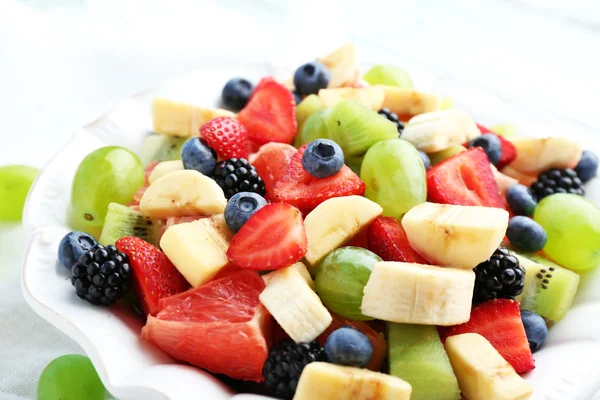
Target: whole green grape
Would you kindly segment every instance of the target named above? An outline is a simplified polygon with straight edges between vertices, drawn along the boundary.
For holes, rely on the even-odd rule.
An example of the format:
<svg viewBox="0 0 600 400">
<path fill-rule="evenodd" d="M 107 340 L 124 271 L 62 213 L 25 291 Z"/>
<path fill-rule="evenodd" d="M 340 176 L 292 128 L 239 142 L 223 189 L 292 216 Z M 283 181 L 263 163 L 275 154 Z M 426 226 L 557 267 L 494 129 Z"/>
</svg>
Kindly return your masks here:
<svg viewBox="0 0 600 400">
<path fill-rule="evenodd" d="M 326 123 L 326 119 L 330 111 L 327 109 L 319 110 L 311 114 L 304 123 L 301 132 L 296 136 L 295 147 L 300 147 L 313 141 L 322 138 L 326 139 L 329 138 L 328 129 Z"/>
<path fill-rule="evenodd" d="M 600 209 L 583 197 L 576 195 L 559 193 L 544 198 L 537 206 L 534 213 L 534 220 L 540 224 L 547 232 L 548 238 L 546 245 L 543 250 L 549 257 L 562 266 L 577 271 L 593 269 L 600 265 Z"/>
<path fill-rule="evenodd" d="M 360 176 L 366 185 L 365 197 L 366 197 L 382 206 L 384 215 L 400 219 L 413 207 L 426 201 L 427 195 L 426 173 L 423 162 L 418 152 L 413 145 L 402 139 L 392 139 L 379 142 L 372 146 L 367 152 L 362 163 Z"/>
<path fill-rule="evenodd" d="M 0 201 L 2 205 L 0 207 L 0 221 L 10 222 L 15 221 L 21 221 L 23 210 L 27 195 L 32 184 L 39 172 L 37 168 L 21 165 L 0 166 Z"/>
<path fill-rule="evenodd" d="M 108 146 L 96 150 L 91 153 L 82 161 L 77 170 L 73 181 L 72 188 L 71 202 L 74 209 L 75 217 L 83 221 L 86 226 L 99 227 L 103 225 L 109 203 L 113 202 L 123 204 L 130 202 L 138 188 L 144 184 L 144 168 L 139 158 L 132 152 L 124 148 L 116 146 Z"/>
<path fill-rule="evenodd" d="M 410 76 L 406 71 L 399 67 L 391 65 L 375 65 L 366 72 L 363 79 L 372 85 L 380 84 L 400 87 L 405 88 L 414 88 L 412 80 Z"/>
<path fill-rule="evenodd" d="M 325 306 L 338 315 L 355 320 L 369 320 L 373 318 L 362 315 L 360 308 L 362 301 L 364 288 L 376 263 L 382 261 L 380 257 L 368 250 L 357 247 L 347 246 L 335 250 L 326 256 L 317 269 L 315 279 L 316 290 Z"/>
<path fill-rule="evenodd" d="M 104 400 L 106 396 L 106 391 L 94 367 L 89 358 L 81 355 L 66 355 L 57 358 L 48 364 L 41 374 L 38 384 L 37 391 L 37 400 Z"/>
</svg>

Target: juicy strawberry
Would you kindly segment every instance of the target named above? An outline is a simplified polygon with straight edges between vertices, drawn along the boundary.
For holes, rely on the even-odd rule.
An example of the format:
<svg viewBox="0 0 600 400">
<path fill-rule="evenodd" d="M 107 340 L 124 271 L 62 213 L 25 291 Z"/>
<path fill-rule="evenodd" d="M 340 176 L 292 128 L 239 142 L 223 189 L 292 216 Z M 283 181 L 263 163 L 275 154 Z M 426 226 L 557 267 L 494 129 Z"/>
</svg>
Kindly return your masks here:
<svg viewBox="0 0 600 400">
<path fill-rule="evenodd" d="M 258 84 L 245 108 L 241 110 L 238 116 L 239 121 L 245 126 L 248 132 L 248 136 L 251 141 L 262 144 L 272 142 L 291 143 L 296 134 L 297 128 L 297 124 L 295 116 L 295 103 L 293 95 L 287 88 L 270 78 L 265 78 Z"/>
<path fill-rule="evenodd" d="M 476 123 L 477 126 L 481 133 L 482 134 L 489 133 L 493 133 L 490 129 L 478 123 Z"/>
<path fill-rule="evenodd" d="M 504 209 L 505 205 L 494 177 L 487 156 L 482 148 L 475 147 L 456 155 L 431 168 L 427 173 L 428 200 L 436 203 L 475 206 L 495 207 Z"/>
<path fill-rule="evenodd" d="M 480 124 L 476 124 L 482 134 L 486 133 L 490 133 L 496 135 L 500 141 L 502 148 L 502 154 L 500 159 L 496 167 L 500 170 L 504 167 L 509 164 L 515 159 L 517 154 L 516 147 L 509 141 L 505 139 L 502 135 L 498 135 L 486 127 Z"/>
<path fill-rule="evenodd" d="M 321 203 L 330 198 L 354 195 L 363 195 L 365 191 L 365 184 L 360 178 L 345 165 L 342 168 L 338 173 L 326 178 L 316 178 L 309 174 L 302 166 L 302 157 L 307 145 L 298 148 L 297 152 L 292 158 L 283 177 L 276 183 L 273 192 L 273 197 L 275 201 L 290 204 L 298 208 L 305 214 L 311 211 Z"/>
<path fill-rule="evenodd" d="M 189 288 L 189 284 L 169 260 L 166 255 L 153 245 L 137 237 L 125 237 L 118 240 L 115 244 L 118 250 L 124 253 L 128 256 L 134 275 L 134 287 L 142 308 L 146 314 L 155 315 L 159 310 L 159 300 L 182 292 Z"/>
<path fill-rule="evenodd" d="M 206 141 L 209 146 L 215 150 L 220 159 L 239 158 L 248 158 L 249 152 L 248 134 L 245 127 L 235 118 L 223 116 L 211 120 L 200 127 L 200 136 Z"/>
<path fill-rule="evenodd" d="M 247 221 L 233 238 L 227 251 L 227 255 L 230 261 L 239 267 L 255 270 L 269 270 L 288 266 L 303 258 L 307 250 L 307 239 L 302 216 L 299 210 L 287 204 L 268 204 L 260 209 Z"/>
<path fill-rule="evenodd" d="M 512 300 L 499 299 L 483 303 L 472 310 L 469 322 L 459 325 L 444 329 L 443 338 L 464 333 L 477 333 L 485 337 L 492 345 L 518 373 L 524 373 L 532 370 L 535 366 L 533 358 L 521 318 L 519 304 Z"/>
<path fill-rule="evenodd" d="M 390 217 L 378 216 L 370 225 L 368 229 L 368 236 L 369 250 L 381 257 L 385 261 L 393 261 L 424 264 L 429 264 L 426 260 L 410 247 L 406 234 L 400 222 L 395 217 Z"/>
<path fill-rule="evenodd" d="M 352 246 L 364 248 L 364 249 L 368 249 L 368 229 L 361 229 L 358 233 L 345 244 L 345 246 Z"/>
<path fill-rule="evenodd" d="M 259 175 L 263 180 L 267 194 L 271 197 L 273 188 L 275 184 L 284 174 L 291 159 L 296 152 L 296 149 L 292 146 L 287 144 L 272 142 L 262 146 L 258 152 L 254 156 L 251 163 L 256 169 Z"/>
</svg>

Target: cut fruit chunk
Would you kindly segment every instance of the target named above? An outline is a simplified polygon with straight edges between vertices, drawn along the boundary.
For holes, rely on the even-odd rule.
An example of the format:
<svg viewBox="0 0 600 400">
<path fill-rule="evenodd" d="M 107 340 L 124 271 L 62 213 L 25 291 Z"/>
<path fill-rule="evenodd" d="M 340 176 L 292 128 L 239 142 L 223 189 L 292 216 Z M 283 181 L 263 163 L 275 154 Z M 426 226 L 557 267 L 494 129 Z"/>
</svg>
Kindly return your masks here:
<svg viewBox="0 0 600 400">
<path fill-rule="evenodd" d="M 342 366 L 321 362 L 312 362 L 307 365 L 302 372 L 293 400 L 343 400 L 347 399 L 358 400 L 409 400 L 411 396 L 411 385 L 399 378 L 389 375 L 358 368 Z"/>
<path fill-rule="evenodd" d="M 499 193 L 499 189 L 492 172 L 488 158 L 482 148 L 475 147 L 450 158 L 431 168 L 427 173 L 427 180 L 428 200 L 436 203 L 505 208 L 504 202 Z"/>
<path fill-rule="evenodd" d="M 509 165 L 510 167 L 525 174 L 536 175 L 553 168 L 561 169 L 566 168 L 574 168 L 581 158 L 582 152 L 582 146 L 578 143 L 565 137 L 548 137 L 544 138 L 526 137 L 515 137 L 509 140 L 515 146 L 517 154 L 515 159 Z"/>
<path fill-rule="evenodd" d="M 194 170 L 182 170 L 168 173 L 157 180 L 147 189 L 143 195 L 139 206 L 144 215 L 155 218 L 164 219 L 171 217 L 184 216 L 211 215 L 223 212 L 227 202 L 223 191 L 214 180 Z"/>
<path fill-rule="evenodd" d="M 305 122 L 301 130 L 299 129 L 293 146 L 300 147 L 318 139 L 327 139 L 330 137 L 326 122 L 327 118 L 331 111 L 330 109 L 324 109 L 316 112 L 309 117 Z"/>
<path fill-rule="evenodd" d="M 411 263 L 389 262 L 381 262 L 375 265 L 365 288 L 361 309 L 364 315 L 387 321 L 414 324 L 435 325 L 448 326 L 468 321 L 470 315 L 475 277 L 474 271 L 469 270 L 446 268 Z"/>
<path fill-rule="evenodd" d="M 408 382 L 412 387 L 411 400 L 461 400 L 460 392 L 457 380 L 437 330 L 436 326 L 415 325 L 388 323 L 388 330 L 390 375 L 396 376 Z"/>
<path fill-rule="evenodd" d="M 263 180 L 267 194 L 272 197 L 273 187 L 281 178 L 285 172 L 291 159 L 297 150 L 292 146 L 284 143 L 270 142 L 260 147 L 258 151 L 251 160 L 251 164 L 255 167 L 258 174 Z"/>
<path fill-rule="evenodd" d="M 300 103 L 296 105 L 296 110 L 295 110 L 297 125 L 297 131 L 301 132 L 304 124 L 312 114 L 325 108 L 319 96 L 315 94 L 311 94 L 304 98 Z"/>
<path fill-rule="evenodd" d="M 306 266 L 303 262 L 299 261 L 300 262 L 295 263 L 290 266 L 297 270 L 304 279 L 310 288 L 314 291 L 315 289 L 315 284 L 311 275 Z M 274 275 L 270 273 L 262 275 L 264 281 L 266 285 L 268 282 Z M 232 265 L 236 269 L 240 270 L 240 268 Z"/>
<path fill-rule="evenodd" d="M 378 204 L 360 196 L 346 196 L 329 199 L 323 202 L 307 215 L 304 222 L 308 241 L 308 250 L 306 254 L 306 259 L 311 266 L 315 266 L 329 253 L 351 238 L 378 216 L 382 213 L 383 209 Z"/>
<path fill-rule="evenodd" d="M 167 229 L 161 239 L 160 246 L 179 271 L 193 287 L 197 287 L 211 280 L 229 262 L 226 254 L 233 232 L 227 227 L 223 214 L 219 214 L 210 218 L 206 218 L 196 221 L 174 225 Z"/>
<path fill-rule="evenodd" d="M 451 364 L 458 379 L 461 391 L 470 400 L 526 400 L 531 398 L 534 390 L 515 371 L 483 336 L 475 333 L 466 333 L 448 338 L 445 345 Z"/>
<path fill-rule="evenodd" d="M 351 99 L 356 101 L 369 109 L 377 111 L 382 108 L 385 94 L 381 88 L 372 86 L 371 87 L 359 88 L 347 88 L 321 89 L 318 94 L 319 97 L 326 108 L 332 108 L 340 101 L 346 99 Z"/>
<path fill-rule="evenodd" d="M 158 245 L 160 234 L 160 227 L 157 221 L 144 216 L 141 212 L 134 210 L 130 207 L 115 203 L 108 204 L 108 210 L 99 240 L 99 243 L 105 246 L 114 245 L 117 240 L 123 237 L 130 236 L 136 236 L 154 245 Z"/>
<path fill-rule="evenodd" d="M 383 261 L 393 261 L 424 264 L 428 262 L 410 246 L 406 233 L 400 222 L 396 218 L 390 217 L 379 216 L 368 226 L 368 248 L 383 259 Z"/>
<path fill-rule="evenodd" d="M 374 85 L 383 89 L 385 93 L 383 107 L 388 109 L 392 112 L 397 114 L 401 121 L 407 121 L 411 118 L 417 115 L 430 112 L 440 111 L 442 104 L 442 97 L 435 94 L 421 92 L 411 89 L 385 85 Z"/>
<path fill-rule="evenodd" d="M 359 73 L 357 65 L 357 61 L 356 48 L 352 43 L 348 43 L 323 57 L 319 58 L 319 62 L 326 66 L 330 73 L 330 77 L 328 87 L 333 88 L 339 87 L 349 82 L 355 81 L 359 77 Z"/>
<path fill-rule="evenodd" d="M 509 215 L 507 211 L 498 208 L 484 207 L 471 207 L 445 204 L 423 203 L 411 209 L 402 220 L 402 225 L 406 232 L 411 247 L 430 262 L 438 265 L 469 269 L 473 269 L 480 263 L 488 259 L 502 242 L 508 225 Z"/>
<path fill-rule="evenodd" d="M 465 333 L 477 333 L 485 337 L 507 362 L 519 373 L 524 373 L 533 369 L 535 365 L 522 321 L 518 303 L 512 300 L 498 299 L 483 303 L 472 310 L 470 319 L 467 323 L 449 328 L 443 332 L 444 338 Z"/>
<path fill-rule="evenodd" d="M 150 316 L 142 331 L 141 337 L 157 346 L 175 359 L 189 363 L 214 373 L 224 374 L 235 379 L 262 381 L 262 369 L 268 353 L 272 320 L 269 314 L 259 301 L 259 294 L 264 288 L 264 283 L 257 273 L 252 271 L 242 271 L 212 282 L 198 288 L 161 300 L 161 310 L 156 317 Z"/>
<path fill-rule="evenodd" d="M 501 172 L 506 175 L 517 180 L 522 184 L 529 187 L 537 180 L 537 174 L 527 174 L 519 171 L 515 169 L 510 166 L 505 166 Z"/>
<path fill-rule="evenodd" d="M 171 161 L 164 161 L 157 164 L 152 170 L 148 176 L 147 180 L 149 185 L 150 185 L 163 176 L 171 172 L 183 170 L 185 169 L 181 160 L 173 160 Z"/>
<path fill-rule="evenodd" d="M 200 127 L 210 120 L 220 116 L 226 116 L 233 117 L 236 115 L 228 110 L 199 107 L 195 105 L 177 102 L 155 96 L 152 105 L 153 131 L 157 133 L 176 136 L 198 136 Z"/>
<path fill-rule="evenodd" d="M 294 266 L 290 266 L 267 274 L 266 287 L 259 296 L 261 302 L 287 334 L 297 343 L 309 342 L 317 338 L 332 322 L 332 318 L 329 312 L 323 305 L 318 295 L 310 288 L 305 279 Z"/>
</svg>

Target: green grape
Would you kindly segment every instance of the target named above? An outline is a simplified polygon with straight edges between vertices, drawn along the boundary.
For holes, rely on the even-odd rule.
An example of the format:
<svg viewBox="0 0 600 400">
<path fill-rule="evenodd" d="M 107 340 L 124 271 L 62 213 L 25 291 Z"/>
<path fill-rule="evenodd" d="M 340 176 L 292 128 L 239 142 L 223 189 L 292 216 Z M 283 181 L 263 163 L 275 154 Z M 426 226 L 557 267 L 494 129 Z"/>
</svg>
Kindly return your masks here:
<svg viewBox="0 0 600 400">
<path fill-rule="evenodd" d="M 325 122 L 330 110 L 324 109 L 315 112 L 307 118 L 304 124 L 301 132 L 296 136 L 295 147 L 300 147 L 305 144 L 307 144 L 317 139 L 324 138 L 329 138 L 328 129 Z"/>
<path fill-rule="evenodd" d="M 405 213 L 413 207 L 426 201 L 427 195 L 426 174 L 422 159 L 413 145 L 402 139 L 391 139 L 374 144 L 366 154 L 362 163 L 360 176 L 366 185 L 365 197 L 376 202 L 383 207 L 383 214 L 401 219 Z"/>
<path fill-rule="evenodd" d="M 405 88 L 413 88 L 414 86 L 411 77 L 406 71 L 399 67 L 391 65 L 375 65 L 368 70 L 364 76 L 363 79 L 372 85 L 380 84 L 400 87 Z"/>
<path fill-rule="evenodd" d="M 454 107 L 454 103 L 452 99 L 452 98 L 446 96 L 442 98 L 441 109 L 444 110 L 453 109 Z"/>
<path fill-rule="evenodd" d="M 113 202 L 123 204 L 130 202 L 138 188 L 144 184 L 144 168 L 138 157 L 133 153 L 125 148 L 114 146 L 107 146 L 94 151 L 87 156 L 78 167 L 73 181 L 71 201 L 74 209 L 75 217 L 85 221 L 86 226 L 98 227 L 103 225 L 109 203 Z"/>
<path fill-rule="evenodd" d="M 21 221 L 23 210 L 26 198 L 30 188 L 39 171 L 38 169 L 32 167 L 19 165 L 0 166 L 0 197 L 1 201 L 0 212 L 0 221 Z"/>
<path fill-rule="evenodd" d="M 37 391 L 37 400 L 104 400 L 106 396 L 106 391 L 94 367 L 89 358 L 81 355 L 66 355 L 57 358 L 48 364 L 41 374 L 38 384 Z"/>
<path fill-rule="evenodd" d="M 562 266 L 576 271 L 580 271 L 592 269 L 600 265 L 600 209 L 583 197 L 571 194 L 554 194 L 543 199 L 536 208 L 534 214 L 534 220 L 540 224 L 547 232 L 548 240 L 543 250 L 549 257 Z"/>
<path fill-rule="evenodd" d="M 321 100 L 317 95 L 311 94 L 305 98 L 297 105 L 295 110 L 296 114 L 297 126 L 297 132 L 301 133 L 305 122 L 311 115 L 320 110 L 324 109 L 324 106 Z M 301 135 L 298 134 L 297 137 Z"/>
<path fill-rule="evenodd" d="M 340 316 L 354 320 L 369 320 L 373 318 L 362 315 L 360 311 L 363 295 L 363 290 L 369 278 L 374 265 L 382 260 L 380 257 L 368 250 L 357 247 L 347 246 L 335 250 L 325 257 L 317 269 L 315 279 L 316 289 L 325 306 Z"/>
<path fill-rule="evenodd" d="M 514 124 L 506 123 L 501 123 L 503 124 L 498 124 L 490 128 L 491 131 L 499 135 L 506 137 L 513 137 L 517 136 L 517 128 Z"/>
<path fill-rule="evenodd" d="M 182 145 L 190 138 L 188 137 L 180 137 L 161 134 L 152 134 L 145 139 L 139 154 L 140 159 L 145 166 L 152 161 L 163 161 L 178 160 L 182 158 L 180 153 Z"/>
</svg>

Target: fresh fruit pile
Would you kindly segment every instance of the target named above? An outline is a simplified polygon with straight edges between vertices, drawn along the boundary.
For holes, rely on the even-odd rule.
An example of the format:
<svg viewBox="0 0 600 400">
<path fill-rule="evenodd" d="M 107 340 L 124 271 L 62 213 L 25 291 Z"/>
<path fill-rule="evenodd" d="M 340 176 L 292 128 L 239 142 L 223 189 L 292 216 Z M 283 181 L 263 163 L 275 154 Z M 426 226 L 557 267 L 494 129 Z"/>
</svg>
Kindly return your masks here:
<svg viewBox="0 0 600 400">
<path fill-rule="evenodd" d="M 154 133 L 146 141 L 140 157 L 127 149 L 111 146 L 92 151 L 81 163 L 73 180 L 72 213 L 84 231 L 71 232 L 60 242 L 59 261 L 72 272 L 73 294 L 95 305 L 111 305 L 132 290 L 146 323 L 140 337 L 177 359 L 230 379 L 257 382 L 263 392 L 286 399 L 315 400 L 392 398 L 426 400 L 527 399 L 533 390 L 521 376 L 535 367 L 533 353 L 542 348 L 550 327 L 566 315 L 577 291 L 580 272 L 600 265 L 600 209 L 584 198 L 584 184 L 597 175 L 598 157 L 566 137 L 518 137 L 508 124 L 489 130 L 440 95 L 418 91 L 406 71 L 391 65 L 374 66 L 361 78 L 352 44 L 300 67 L 286 84 L 267 76 L 255 85 L 240 76 L 227 82 L 222 93 L 223 110 L 155 98 L 152 109 Z"/>
</svg>

